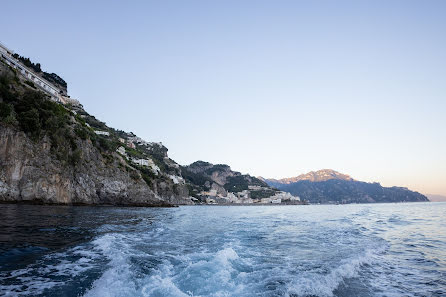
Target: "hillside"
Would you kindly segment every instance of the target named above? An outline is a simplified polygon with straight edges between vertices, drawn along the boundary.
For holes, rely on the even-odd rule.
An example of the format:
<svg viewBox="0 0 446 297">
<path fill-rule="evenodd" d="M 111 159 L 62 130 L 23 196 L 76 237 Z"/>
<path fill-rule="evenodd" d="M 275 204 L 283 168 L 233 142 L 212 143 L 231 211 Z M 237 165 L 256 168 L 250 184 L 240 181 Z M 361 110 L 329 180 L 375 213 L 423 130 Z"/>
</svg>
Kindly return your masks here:
<svg viewBox="0 0 446 297">
<path fill-rule="evenodd" d="M 378 183 L 368 183 L 354 180 L 350 176 L 328 169 L 307 173 L 296 177 L 277 180 L 278 179 L 264 179 L 269 185 L 298 196 L 312 203 L 366 203 L 389 202 L 410 202 L 429 201 L 426 197 L 420 193 L 411 191 L 406 188 L 398 187 L 383 187 Z"/>
<path fill-rule="evenodd" d="M 102 204 L 155 206 L 191 203 L 185 183 L 181 176 L 180 166 L 168 157 L 166 147 L 159 143 L 146 142 L 133 134 L 113 129 L 86 112 L 81 105 L 62 104 L 54 102 L 44 89 L 37 86 L 19 71 L 0 60 L 0 149 L 0 202 L 23 202 L 57 204 Z"/>
<path fill-rule="evenodd" d="M 78 101 L 67 96 L 67 83 L 55 73 L 51 79 L 40 80 L 45 73 L 39 64 L 2 48 L 0 64 L 0 136 L 2 140 L 0 144 L 0 202 L 18 202 L 56 204 L 97 204 L 155 206 L 200 203 L 276 203 L 299 204 L 299 198 L 273 188 L 257 178 L 234 171 L 227 165 L 215 165 L 199 160 L 187 166 L 181 166 L 168 157 L 168 149 L 160 143 L 146 141 L 132 133 L 114 129 L 88 113 Z"/>
<path fill-rule="evenodd" d="M 263 181 L 255 177 L 248 175 L 244 175 L 239 172 L 231 170 L 228 165 L 220 164 L 215 165 L 204 161 L 197 161 L 189 165 L 181 167 L 182 176 L 184 177 L 189 187 L 189 191 L 191 195 L 201 202 L 207 202 L 212 201 L 216 203 L 290 203 L 299 204 L 299 198 L 289 195 L 269 186 Z"/>
<path fill-rule="evenodd" d="M 240 172 L 232 171 L 230 166 L 222 164 L 215 165 L 204 161 L 197 161 L 187 166 L 182 166 L 181 169 L 182 175 L 189 184 L 191 195 L 197 198 L 208 195 L 215 196 L 219 195 L 226 197 L 230 193 L 237 193 L 245 191 L 250 191 L 254 197 L 264 198 L 272 195 L 276 192 L 269 187 L 266 183 L 254 177 L 247 175 L 242 175 Z M 249 190 L 255 188 L 256 190 Z"/>
</svg>

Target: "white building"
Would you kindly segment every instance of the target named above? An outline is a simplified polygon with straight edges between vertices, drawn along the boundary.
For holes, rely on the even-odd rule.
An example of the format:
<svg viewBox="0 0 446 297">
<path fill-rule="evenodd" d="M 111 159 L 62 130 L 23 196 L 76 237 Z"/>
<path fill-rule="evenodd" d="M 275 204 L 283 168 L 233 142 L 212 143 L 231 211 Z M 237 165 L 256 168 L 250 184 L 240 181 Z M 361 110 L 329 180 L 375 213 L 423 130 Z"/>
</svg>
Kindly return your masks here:
<svg viewBox="0 0 446 297">
<path fill-rule="evenodd" d="M 230 191 L 227 195 L 227 198 L 230 203 L 236 203 L 238 201 L 238 197 L 231 192 Z"/>
<path fill-rule="evenodd" d="M 237 196 L 238 198 L 247 199 L 249 198 L 250 192 L 249 190 L 244 190 L 242 191 L 237 193 Z"/>
<path fill-rule="evenodd" d="M 25 66 L 22 62 L 13 57 L 14 51 L 10 50 L 5 46 L 0 43 L 0 58 L 7 64 L 11 67 L 15 69 L 27 79 L 34 83 L 37 86 L 48 94 L 49 94 L 52 100 L 58 102 L 65 103 L 69 103 L 75 105 L 80 105 L 79 101 L 63 95 L 63 91 L 38 75 L 34 73 L 34 71 Z"/>
<path fill-rule="evenodd" d="M 127 142 L 127 146 L 131 148 L 135 149 L 136 147 L 134 143 L 132 141 L 128 140 Z"/>
<path fill-rule="evenodd" d="M 174 175 L 169 175 L 169 176 L 174 183 L 175 184 L 182 184 L 184 183 L 184 179 L 182 177 Z"/>
<path fill-rule="evenodd" d="M 109 132 L 105 131 L 103 131 L 95 130 L 94 132 L 98 135 L 100 135 L 109 136 Z"/>
<path fill-rule="evenodd" d="M 143 166 L 149 166 L 149 160 L 145 159 L 140 159 L 132 158 L 132 162 L 138 165 Z"/>
<path fill-rule="evenodd" d="M 248 185 L 248 189 L 253 190 L 261 190 L 263 187 L 262 186 L 254 185 Z"/>
<path fill-rule="evenodd" d="M 155 175 L 158 175 L 161 170 L 160 169 L 154 162 L 152 159 L 140 159 L 132 158 L 131 161 L 135 164 L 142 166 L 145 166 L 150 167 L 150 168 Z M 173 180 L 172 176 L 173 177 L 176 177 L 176 181 L 181 184 L 184 180 L 180 177 L 175 176 L 171 175 L 171 179 Z"/>
<path fill-rule="evenodd" d="M 281 192 L 283 191 L 275 193 L 275 195 L 267 198 L 263 198 L 261 199 L 261 203 L 265 204 L 272 203 L 276 204 L 285 203 L 288 201 L 293 202 L 300 201 L 300 198 L 291 194 L 287 192 Z"/>
<path fill-rule="evenodd" d="M 126 157 L 127 157 L 127 155 L 124 147 L 122 146 L 120 146 L 116 151 L 122 155 Z"/>
</svg>

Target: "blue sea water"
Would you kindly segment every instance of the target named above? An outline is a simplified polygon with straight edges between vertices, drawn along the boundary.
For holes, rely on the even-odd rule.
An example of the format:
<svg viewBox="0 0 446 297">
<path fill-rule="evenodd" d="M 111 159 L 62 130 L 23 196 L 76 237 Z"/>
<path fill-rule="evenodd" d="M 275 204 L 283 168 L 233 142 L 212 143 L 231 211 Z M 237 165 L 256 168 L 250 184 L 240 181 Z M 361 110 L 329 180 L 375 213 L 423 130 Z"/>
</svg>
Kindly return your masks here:
<svg viewBox="0 0 446 297">
<path fill-rule="evenodd" d="M 0 296 L 245 296 L 446 296 L 446 203 L 410 203 L 398 204 L 280 206 L 188 206 L 176 208 L 137 208 L 0 205 Z"/>
</svg>

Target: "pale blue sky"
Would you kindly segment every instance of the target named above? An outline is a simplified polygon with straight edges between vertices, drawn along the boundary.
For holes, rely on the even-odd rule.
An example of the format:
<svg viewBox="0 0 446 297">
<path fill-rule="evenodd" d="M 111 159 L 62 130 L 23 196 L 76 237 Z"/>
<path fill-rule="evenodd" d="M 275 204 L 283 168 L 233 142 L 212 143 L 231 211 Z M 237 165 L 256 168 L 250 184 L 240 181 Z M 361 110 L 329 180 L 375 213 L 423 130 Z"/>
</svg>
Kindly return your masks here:
<svg viewBox="0 0 446 297">
<path fill-rule="evenodd" d="M 385 186 L 400 185 L 426 193 L 446 194 L 446 1 L 356 1 L 2 1 L 0 24 L 0 41 L 17 52 L 41 63 L 44 70 L 57 73 L 67 81 L 70 95 L 80 100 L 86 110 L 113 127 L 132 132 L 149 141 L 162 141 L 169 149 L 169 155 L 180 164 L 187 164 L 199 159 L 216 163 L 226 163 L 236 170 L 251 174 L 277 178 L 293 176 L 312 170 L 331 168 L 365 181 L 379 181 Z"/>
</svg>

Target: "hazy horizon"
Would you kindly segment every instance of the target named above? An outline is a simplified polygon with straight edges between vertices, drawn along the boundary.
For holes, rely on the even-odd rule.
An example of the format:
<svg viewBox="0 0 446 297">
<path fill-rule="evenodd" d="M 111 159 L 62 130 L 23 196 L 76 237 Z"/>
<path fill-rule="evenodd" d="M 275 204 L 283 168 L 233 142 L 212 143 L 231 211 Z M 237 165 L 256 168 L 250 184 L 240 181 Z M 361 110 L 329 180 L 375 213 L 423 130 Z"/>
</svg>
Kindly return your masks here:
<svg viewBox="0 0 446 297">
<path fill-rule="evenodd" d="M 285 1 L 165 2 L 133 1 L 129 3 L 79 1 L 60 5 L 55 1 L 24 2 L 6 1 L 2 6 L 7 13 L 0 20 L 2 30 L 0 41 L 16 52 L 40 63 L 43 70 L 56 73 L 67 81 L 69 94 L 80 101 L 87 111 L 114 128 L 132 132 L 149 141 L 161 141 L 169 150 L 169 156 L 180 164 L 189 164 L 197 160 L 227 164 L 235 170 L 257 176 L 280 179 L 327 168 L 347 174 L 358 180 L 408 188 L 426 194 L 446 195 L 446 117 L 446 35 L 445 2 L 391 1 L 336 1 L 307 2 Z"/>
</svg>

